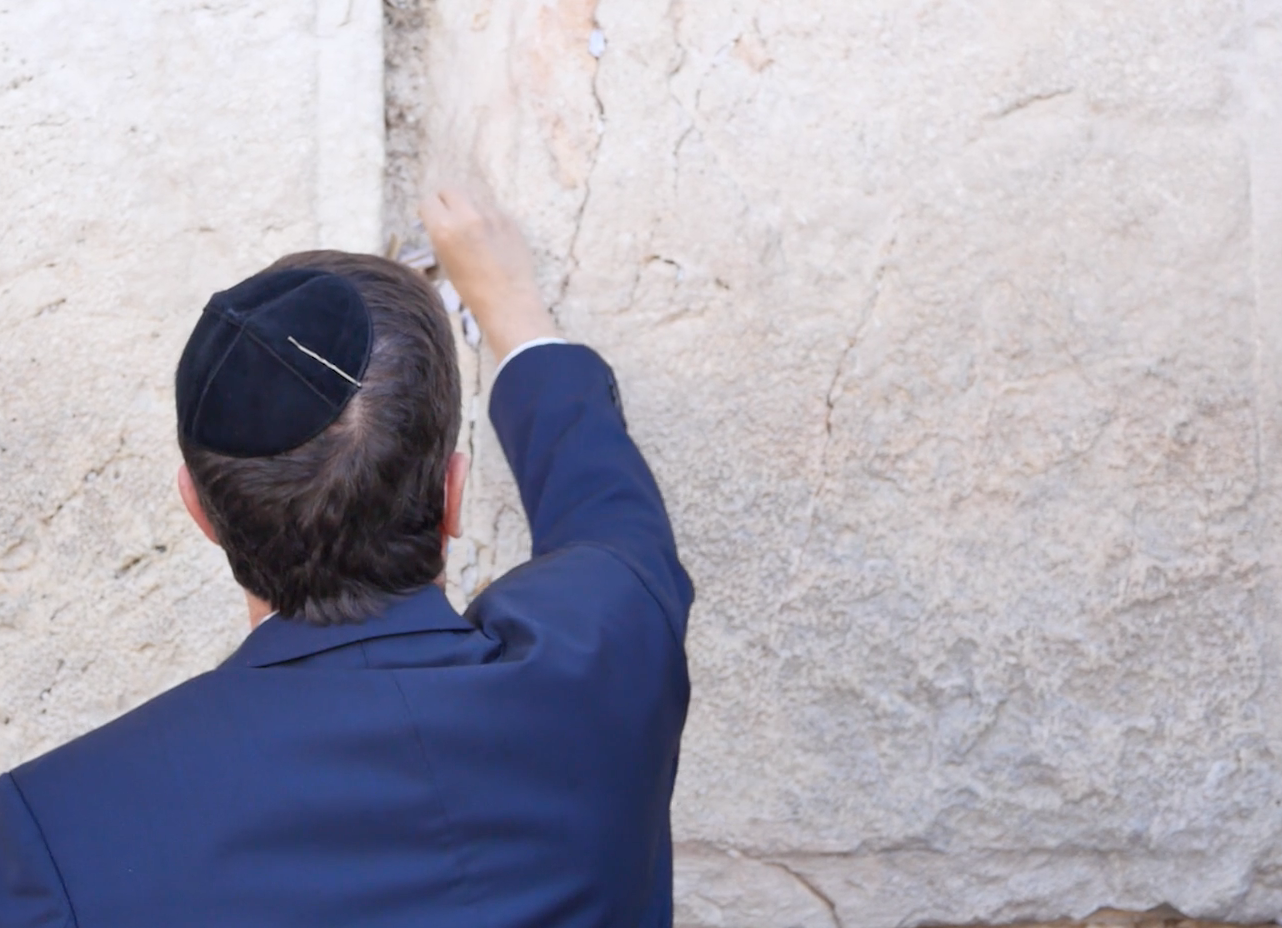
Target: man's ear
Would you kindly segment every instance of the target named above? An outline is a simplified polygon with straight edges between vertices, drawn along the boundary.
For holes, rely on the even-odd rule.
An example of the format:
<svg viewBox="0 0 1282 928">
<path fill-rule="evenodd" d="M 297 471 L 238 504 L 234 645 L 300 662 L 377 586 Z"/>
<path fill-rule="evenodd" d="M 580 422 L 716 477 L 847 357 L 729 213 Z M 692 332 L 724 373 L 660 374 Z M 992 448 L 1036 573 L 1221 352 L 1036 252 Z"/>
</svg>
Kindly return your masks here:
<svg viewBox="0 0 1282 928">
<path fill-rule="evenodd" d="M 454 452 L 448 462 L 445 480 L 445 505 L 441 528 L 443 533 L 449 537 L 460 538 L 462 533 L 461 516 L 464 487 L 468 473 L 469 459 L 462 453 Z"/>
<path fill-rule="evenodd" d="M 188 469 L 185 464 L 179 467 L 177 475 L 177 484 L 180 496 L 188 512 L 197 525 L 209 540 L 215 544 L 219 544 L 215 531 L 204 509 L 199 500 L 193 480 Z"/>
</svg>

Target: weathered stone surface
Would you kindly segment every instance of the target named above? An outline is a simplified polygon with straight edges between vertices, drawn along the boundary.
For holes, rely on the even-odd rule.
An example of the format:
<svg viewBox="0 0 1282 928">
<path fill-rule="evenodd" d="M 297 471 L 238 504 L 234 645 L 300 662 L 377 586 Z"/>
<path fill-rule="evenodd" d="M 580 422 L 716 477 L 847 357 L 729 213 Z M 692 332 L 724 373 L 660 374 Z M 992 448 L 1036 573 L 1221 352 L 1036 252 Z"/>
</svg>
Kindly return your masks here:
<svg viewBox="0 0 1282 928">
<path fill-rule="evenodd" d="M 1266 256 L 1278 249 L 1276 166 L 1275 4 L 1082 3 L 643 2 L 473 4 L 441 0 L 428 25 L 425 153 L 438 170 L 476 161 L 524 217 L 544 259 L 546 294 L 569 333 L 601 347 L 619 371 L 635 433 L 656 464 L 701 594 L 689 640 L 696 688 L 676 805 L 680 839 L 740 848 L 747 864 L 682 860 L 682 907 L 691 924 L 733 923 L 732 885 L 741 887 L 745 924 L 758 916 L 764 861 L 780 862 L 833 903 L 837 918 L 863 926 L 1081 916 L 1108 904 L 1141 910 L 1167 902 L 1192 915 L 1264 919 L 1282 909 L 1277 602 L 1277 366 L 1282 308 Z M 479 428 L 470 535 L 453 570 L 465 594 L 477 589 L 521 555 L 521 519 L 491 436 Z M 701 914 L 698 883 L 713 886 L 715 915 Z"/>
<path fill-rule="evenodd" d="M 172 482 L 178 458 L 173 438 L 171 378 L 178 353 L 207 296 L 285 252 L 322 245 L 376 250 L 380 240 L 382 173 L 381 22 L 379 4 L 314 0 L 121 4 L 76 0 L 0 3 L 0 317 L 0 365 L 5 382 L 0 429 L 0 770 L 110 718 L 218 661 L 244 636 L 244 607 L 217 550 L 203 541 L 181 510 Z"/>
<path fill-rule="evenodd" d="M 1141 911 L 1166 902 L 1193 916 L 1268 920 L 1282 910 L 1282 580 L 1282 2 L 1022 1 L 686 0 L 389 0 L 387 230 L 410 242 L 416 174 L 479 170 L 522 215 L 540 256 L 545 293 L 569 334 L 599 346 L 618 369 L 633 430 L 655 464 L 701 595 L 689 638 L 695 691 L 676 805 L 678 922 L 687 926 L 877 926 L 1084 917 L 1109 904 Z M 241 637 L 240 607 L 219 556 L 190 529 L 173 496 L 169 374 L 196 310 L 209 292 L 285 251 L 317 245 L 379 249 L 383 104 L 378 6 L 366 1 L 0 3 L 0 297 L 8 387 L 0 428 L 0 769 L 36 754 L 212 664 Z M 451 593 L 461 602 L 526 554 L 525 523 L 483 411 L 492 358 L 463 350 L 473 471 L 466 538 L 452 552 Z"/>
<path fill-rule="evenodd" d="M 676 859 L 674 869 L 675 923 L 687 928 L 835 928 L 839 924 L 830 902 L 818 894 L 785 865 L 751 859 L 734 850 L 725 852 L 710 848 L 684 847 Z"/>
</svg>

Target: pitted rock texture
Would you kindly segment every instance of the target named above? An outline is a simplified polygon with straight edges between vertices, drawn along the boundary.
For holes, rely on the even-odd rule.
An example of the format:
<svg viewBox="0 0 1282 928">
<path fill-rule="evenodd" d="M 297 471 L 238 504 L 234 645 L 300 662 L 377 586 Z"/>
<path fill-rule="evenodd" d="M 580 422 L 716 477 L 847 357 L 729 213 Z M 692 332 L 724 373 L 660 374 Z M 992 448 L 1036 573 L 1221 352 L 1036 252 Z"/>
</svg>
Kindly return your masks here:
<svg viewBox="0 0 1282 928">
<path fill-rule="evenodd" d="M 1141 911 L 1166 903 L 1192 916 L 1271 920 L 1282 908 L 1282 767 L 1279 763 L 1278 484 L 1279 236 L 1278 3 L 1008 2 L 573 0 L 500 4 L 439 0 L 429 8 L 423 145 L 428 169 L 447 176 L 473 164 L 523 216 L 543 263 L 545 295 L 569 335 L 599 347 L 618 371 L 633 432 L 655 464 L 700 594 L 688 640 L 695 690 L 677 794 L 678 897 L 686 924 L 897 925 L 1085 917 L 1105 905 Z M 493 439 L 483 422 L 468 441 L 476 456 L 469 534 L 451 567 L 460 598 L 472 594 L 524 555 L 522 517 Z M 475 384 L 482 414 L 490 360 L 482 355 Z"/>
<path fill-rule="evenodd" d="M 206 296 L 289 250 L 320 246 L 382 250 L 381 228 L 411 243 L 415 178 L 483 174 L 521 216 L 539 255 L 545 295 L 570 336 L 597 345 L 617 369 L 632 430 L 655 466 L 700 594 L 689 637 L 694 694 L 675 807 L 677 922 L 689 928 L 1003 923 L 1170 905 L 1193 917 L 1272 920 L 1282 909 L 1282 587 L 1282 2 L 814 0 L 782 5 L 761 0 L 389 0 L 387 46 L 369 0 L 0 3 L 0 307 L 7 388 L 0 421 L 0 769 L 16 764 L 215 664 L 243 635 L 241 606 L 221 558 L 190 526 L 173 493 L 172 364 Z M 463 346 L 471 526 L 450 557 L 450 593 L 460 604 L 527 554 L 525 522 L 484 411 L 494 359 Z"/>
<path fill-rule="evenodd" d="M 315 0 L 166 0 L 145 4 L 102 4 L 94 0 L 0 1 L 0 321 L 0 364 L 5 384 L 0 420 L 0 769 L 6 769 L 100 723 L 218 662 L 245 634 L 244 605 L 220 554 L 195 531 L 177 499 L 172 377 L 181 347 L 209 296 L 287 252 L 326 245 L 376 251 L 381 240 L 382 144 L 382 35 L 379 5 Z"/>
</svg>

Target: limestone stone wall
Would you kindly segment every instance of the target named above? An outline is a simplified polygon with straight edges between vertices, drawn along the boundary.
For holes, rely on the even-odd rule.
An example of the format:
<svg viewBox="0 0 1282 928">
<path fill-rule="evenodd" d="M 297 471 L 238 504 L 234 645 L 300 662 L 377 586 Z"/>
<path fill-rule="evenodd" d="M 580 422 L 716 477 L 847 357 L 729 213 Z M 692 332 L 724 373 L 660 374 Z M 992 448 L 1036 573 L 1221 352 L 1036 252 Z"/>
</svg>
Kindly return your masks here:
<svg viewBox="0 0 1282 928">
<path fill-rule="evenodd" d="M 866 927 L 1083 917 L 1104 906 L 1242 921 L 1275 919 L 1282 900 L 1282 0 L 794 0 L 386 0 L 386 31 L 373 0 L 155 0 L 146 4 L 0 0 L 0 356 L 7 383 L 0 424 L 0 769 L 38 753 L 212 664 L 244 634 L 239 602 L 217 552 L 189 528 L 172 492 L 171 366 L 205 296 L 284 251 L 318 244 L 378 250 L 387 236 L 416 245 L 412 206 L 420 175 L 483 174 L 518 212 L 539 255 L 545 294 L 569 336 L 597 345 L 617 369 L 632 429 L 658 471 L 699 596 L 689 638 L 694 694 L 675 806 L 678 923 L 693 928 Z M 466 537 L 451 553 L 451 594 L 461 603 L 525 555 L 524 520 L 483 410 L 493 359 L 462 341 L 473 474 Z"/>
<path fill-rule="evenodd" d="M 655 464 L 700 593 L 688 642 L 695 688 L 676 801 L 679 915 L 688 925 L 882 926 L 1083 916 L 1104 905 L 1140 910 L 1167 903 L 1190 915 L 1270 920 L 1282 910 L 1282 607 L 1278 603 L 1282 316 L 1279 4 L 1140 0 L 926 2 L 922 0 L 574 0 L 497 3 L 436 0 L 427 23 L 422 155 L 429 170 L 476 162 L 520 212 L 543 260 L 545 294 L 568 333 L 599 346 L 618 370 L 633 431 Z M 454 566 L 465 589 L 476 589 L 520 557 L 521 518 L 488 429 L 477 428 L 471 537 Z"/>
<path fill-rule="evenodd" d="M 219 552 L 193 532 L 172 485 L 179 459 L 174 439 L 172 374 L 183 344 L 210 293 L 237 281 L 285 252 L 322 246 L 375 250 L 380 247 L 383 160 L 382 23 L 378 4 L 328 0 L 39 0 L 0 0 L 0 542 L 0 770 L 44 751 L 210 666 L 231 651 L 247 630 L 243 606 Z"/>
</svg>

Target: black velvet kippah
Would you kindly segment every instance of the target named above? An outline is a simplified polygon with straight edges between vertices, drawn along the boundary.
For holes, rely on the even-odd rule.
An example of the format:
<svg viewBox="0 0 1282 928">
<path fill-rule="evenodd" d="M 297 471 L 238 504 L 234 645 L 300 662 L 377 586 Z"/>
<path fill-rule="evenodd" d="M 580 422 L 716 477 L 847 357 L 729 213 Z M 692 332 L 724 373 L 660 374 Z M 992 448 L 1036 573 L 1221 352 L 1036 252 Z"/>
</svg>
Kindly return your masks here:
<svg viewBox="0 0 1282 928">
<path fill-rule="evenodd" d="M 315 270 L 298 269 L 259 273 L 231 289 L 214 295 L 198 320 L 178 364 L 176 379 L 177 414 L 181 436 L 195 446 L 234 457 L 262 457 L 283 453 L 304 444 L 334 422 L 358 390 L 369 361 L 373 339 L 370 313 L 355 286 L 343 276 Z"/>
</svg>

